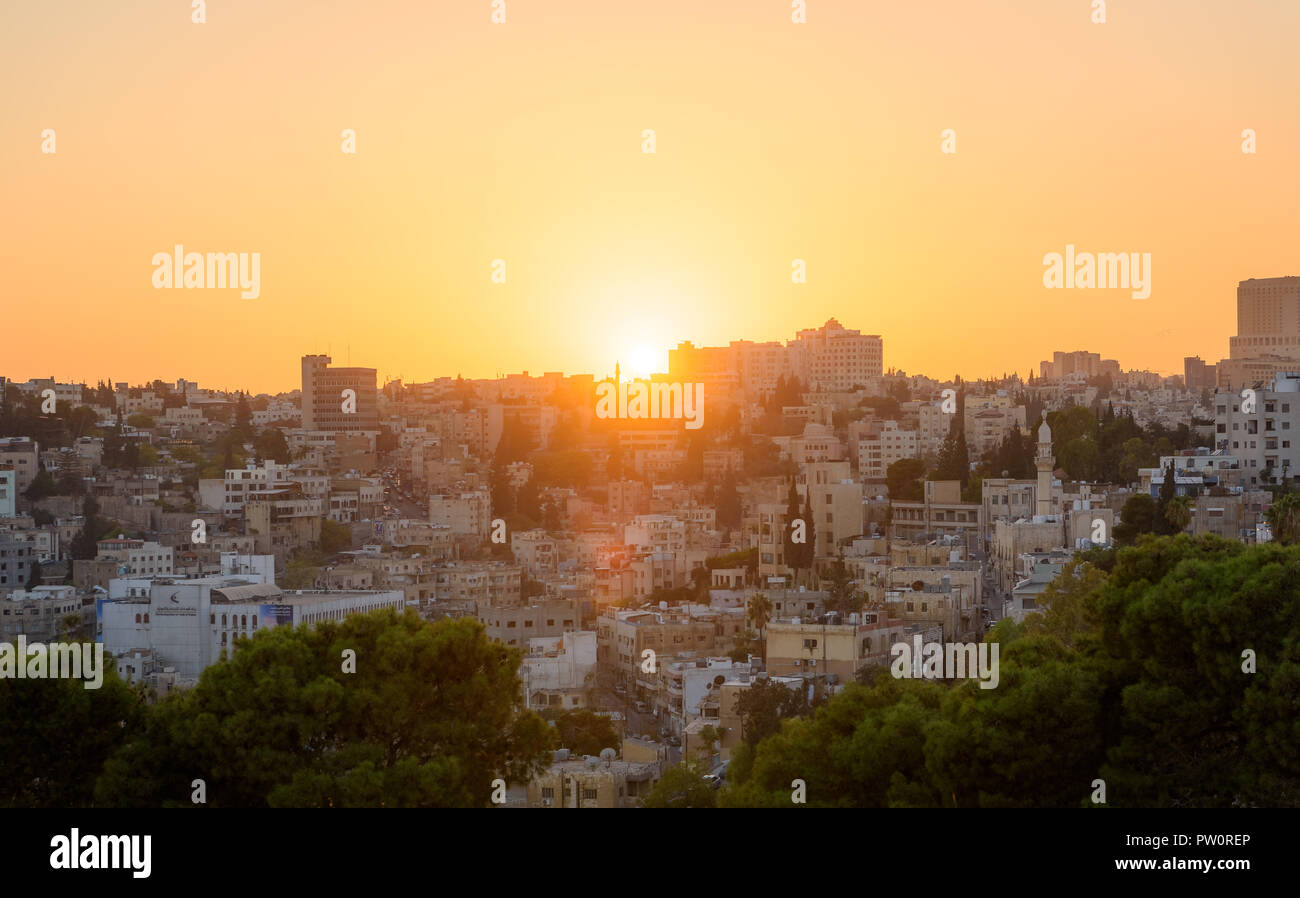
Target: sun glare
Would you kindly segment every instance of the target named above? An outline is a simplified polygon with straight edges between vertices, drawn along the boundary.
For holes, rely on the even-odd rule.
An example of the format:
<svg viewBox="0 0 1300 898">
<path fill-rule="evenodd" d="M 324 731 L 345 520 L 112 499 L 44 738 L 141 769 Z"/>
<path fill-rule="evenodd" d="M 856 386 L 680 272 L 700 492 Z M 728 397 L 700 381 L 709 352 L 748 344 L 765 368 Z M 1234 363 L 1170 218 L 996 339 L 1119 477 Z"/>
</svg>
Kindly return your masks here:
<svg viewBox="0 0 1300 898">
<path fill-rule="evenodd" d="M 655 372 L 659 362 L 657 352 L 643 344 L 636 347 L 632 352 L 626 364 L 628 373 L 635 378 L 647 378 Z"/>
</svg>

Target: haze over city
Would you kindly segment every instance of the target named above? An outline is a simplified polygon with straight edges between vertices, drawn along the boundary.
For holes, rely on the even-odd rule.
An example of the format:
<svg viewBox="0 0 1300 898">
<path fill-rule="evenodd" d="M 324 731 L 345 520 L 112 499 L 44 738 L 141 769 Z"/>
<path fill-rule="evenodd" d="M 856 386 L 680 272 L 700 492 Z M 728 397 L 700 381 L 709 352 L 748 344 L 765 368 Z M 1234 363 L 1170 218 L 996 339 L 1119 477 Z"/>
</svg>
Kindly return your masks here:
<svg viewBox="0 0 1300 898">
<path fill-rule="evenodd" d="M 811 4 L 806 25 L 792 28 L 786 3 L 709 2 L 511 4 L 509 26 L 495 28 L 477 4 L 222 2 L 202 28 L 136 0 L 114 4 L 8 5 L 0 11 L 0 79 L 22 85 L 0 127 L 0 184 L 8 212 L 0 226 L 6 325 L 18 334 L 60 326 L 59 341 L 13 341 L 5 350 L 6 370 L 72 381 L 180 376 L 259 391 L 292 389 L 297 370 L 282 341 L 411 381 L 527 370 L 604 373 L 636 353 L 660 359 L 679 341 L 777 340 L 832 316 L 888 340 L 887 367 L 972 378 L 1027 370 L 1067 341 L 1141 368 L 1177 374 L 1184 356 L 1223 357 L 1239 279 L 1295 274 L 1291 199 L 1300 194 L 1294 102 L 1300 78 L 1290 60 L 1300 7 L 1272 2 L 1111 4 L 1109 25 L 1094 25 L 1070 3 Z M 1042 287 L 1043 256 L 1070 243 L 1094 252 L 1150 252 L 1154 287 L 1144 301 L 1124 290 L 1052 291 Z M 150 257 L 179 243 L 201 252 L 260 252 L 262 292 L 154 290 Z M 58 133 L 57 154 L 35 153 L 42 128 Z M 356 154 L 339 153 L 342 130 L 355 130 Z M 1243 129 L 1257 132 L 1258 152 L 1241 152 Z M 807 283 L 791 283 L 793 259 L 806 261 Z M 955 153 L 939 152 L 944 130 L 955 131 Z M 644 130 L 655 130 L 656 153 L 642 152 Z M 505 261 L 505 283 L 492 283 L 494 259 Z"/>
</svg>

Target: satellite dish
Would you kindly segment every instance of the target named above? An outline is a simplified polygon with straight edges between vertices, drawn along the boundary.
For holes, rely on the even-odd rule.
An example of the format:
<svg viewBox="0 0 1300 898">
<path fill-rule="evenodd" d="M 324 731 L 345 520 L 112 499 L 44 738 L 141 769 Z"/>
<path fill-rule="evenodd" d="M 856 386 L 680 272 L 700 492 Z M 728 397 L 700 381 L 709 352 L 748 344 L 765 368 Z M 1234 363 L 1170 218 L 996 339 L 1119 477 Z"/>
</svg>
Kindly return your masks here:
<svg viewBox="0 0 1300 898">
<path fill-rule="evenodd" d="M 599 757 L 607 762 L 609 762 L 617 758 L 617 752 L 612 748 L 607 747 L 601 750 Z"/>
</svg>

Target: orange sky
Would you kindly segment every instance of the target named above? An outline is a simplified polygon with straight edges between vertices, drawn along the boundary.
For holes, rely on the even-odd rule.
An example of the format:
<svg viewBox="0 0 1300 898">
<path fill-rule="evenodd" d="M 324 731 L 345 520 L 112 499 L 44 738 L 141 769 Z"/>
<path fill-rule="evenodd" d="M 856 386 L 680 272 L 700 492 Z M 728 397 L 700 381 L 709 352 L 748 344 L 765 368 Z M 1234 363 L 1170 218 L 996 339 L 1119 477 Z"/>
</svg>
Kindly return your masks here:
<svg viewBox="0 0 1300 898">
<path fill-rule="evenodd" d="M 207 386 L 276 391 L 298 386 L 300 355 L 318 351 L 410 381 L 526 370 L 604 373 L 641 350 L 662 360 L 677 341 L 782 340 L 830 318 L 885 338 L 885 365 L 944 377 L 1026 372 L 1054 350 L 1090 349 L 1129 366 L 1181 373 L 1183 355 L 1222 358 L 1235 327 L 1235 283 L 1244 278 L 1297 274 L 1295 212 L 1300 193 L 1300 71 L 1294 63 L 1300 4 L 1273 0 L 1111 0 L 1106 25 L 1091 24 L 1088 0 L 918 1 L 808 0 L 808 25 L 791 25 L 788 0 L 507 0 L 507 23 L 492 25 L 490 0 L 288 2 L 210 1 L 204 26 L 177 0 L 0 4 L 0 308 L 4 323 L 0 375 L 67 380 L 189 378 Z M 1084 251 L 1152 253 L 1153 291 L 1143 302 L 1123 290 L 1045 290 L 1042 257 L 1070 243 Z M 193 251 L 261 253 L 261 296 L 243 301 L 235 290 L 154 290 L 152 256 L 179 243 Z M 342 129 L 357 129 L 357 155 L 340 152 Z M 807 260 L 808 284 L 790 283 L 793 258 Z M 1242 129 L 1258 132 L 1258 154 L 1241 153 Z M 940 153 L 942 129 L 956 129 L 957 154 Z M 43 128 L 56 130 L 57 154 L 41 154 Z M 656 130 L 657 154 L 641 153 L 641 131 Z M 495 258 L 506 260 L 506 284 L 490 282 Z"/>
</svg>

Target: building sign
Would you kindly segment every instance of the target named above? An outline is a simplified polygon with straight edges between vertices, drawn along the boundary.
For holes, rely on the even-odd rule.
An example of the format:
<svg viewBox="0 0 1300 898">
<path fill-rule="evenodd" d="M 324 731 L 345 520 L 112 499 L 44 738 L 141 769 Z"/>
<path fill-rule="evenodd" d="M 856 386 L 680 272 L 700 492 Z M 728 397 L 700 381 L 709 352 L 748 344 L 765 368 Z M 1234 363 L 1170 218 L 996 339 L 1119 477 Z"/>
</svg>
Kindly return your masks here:
<svg viewBox="0 0 1300 898">
<path fill-rule="evenodd" d="M 259 612 L 261 620 L 272 622 L 277 626 L 286 625 L 292 625 L 293 619 L 293 606 L 276 604 L 262 604 Z"/>
</svg>

